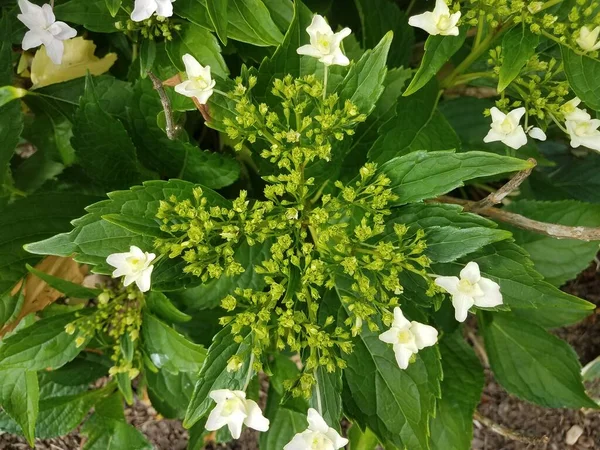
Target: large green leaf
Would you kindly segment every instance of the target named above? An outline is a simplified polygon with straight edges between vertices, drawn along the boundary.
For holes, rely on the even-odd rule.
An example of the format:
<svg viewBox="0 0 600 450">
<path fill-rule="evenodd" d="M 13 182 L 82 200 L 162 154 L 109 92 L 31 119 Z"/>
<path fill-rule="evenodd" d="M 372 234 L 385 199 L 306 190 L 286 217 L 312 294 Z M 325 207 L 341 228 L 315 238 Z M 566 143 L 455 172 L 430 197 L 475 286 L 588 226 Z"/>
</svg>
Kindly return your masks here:
<svg viewBox="0 0 600 450">
<path fill-rule="evenodd" d="M 203 347 L 188 340 L 183 336 L 163 322 L 146 311 L 143 315 L 142 330 L 143 347 L 155 365 L 171 372 L 176 373 L 180 371 L 187 372 L 198 372 L 201 368 L 206 358 L 206 349 Z"/>
<path fill-rule="evenodd" d="M 473 433 L 473 413 L 479 402 L 484 383 L 484 373 L 479 361 L 472 348 L 466 344 L 460 330 L 453 333 L 445 335 L 439 344 L 440 351 L 442 358 L 442 365 L 444 376 L 442 383 L 442 399 L 437 403 L 436 415 L 431 422 L 431 438 L 432 450 L 470 450 Z"/>
<path fill-rule="evenodd" d="M 520 74 L 521 70 L 535 53 L 535 50 L 539 42 L 539 35 L 531 32 L 527 24 L 523 23 L 517 25 L 506 33 L 503 38 L 502 45 L 502 53 L 503 59 L 499 74 L 498 92 L 501 92 Z"/>
<path fill-rule="evenodd" d="M 163 417 L 174 419 L 183 419 L 194 390 L 194 386 L 198 379 L 197 373 L 181 372 L 177 374 L 173 374 L 166 370 L 159 370 L 156 374 L 149 369 L 146 373 L 146 377 L 148 384 L 148 393 L 153 406 Z"/>
<path fill-rule="evenodd" d="M 28 327 L 19 330 L 15 333 L 4 339 L 0 345 L 0 370 L 11 369 L 26 369 L 32 371 L 58 368 L 72 360 L 83 350 L 84 346 L 76 347 L 75 340 L 79 337 L 77 333 L 70 335 L 65 332 L 65 326 L 74 321 L 76 317 L 74 313 L 51 316 L 41 320 Z"/>
<path fill-rule="evenodd" d="M 318 411 L 323 411 L 322 416 L 329 425 L 331 427 L 339 430 L 339 425 L 342 418 L 342 390 L 343 386 L 342 379 L 342 371 L 338 369 L 333 372 L 328 372 L 324 366 L 319 366 L 315 371 L 316 383 L 310 398 L 310 406 Z"/>
<path fill-rule="evenodd" d="M 228 9 L 229 0 L 206 0 L 208 14 L 212 22 L 216 32 L 223 44 L 226 45 L 227 43 Z"/>
<path fill-rule="evenodd" d="M 597 81 L 600 76 L 600 60 L 581 54 L 576 53 L 566 46 L 561 46 L 561 51 L 565 72 L 570 85 L 573 90 L 578 97 L 591 108 L 598 111 L 600 110 L 600 85 Z"/>
<path fill-rule="evenodd" d="M 35 431 L 35 425 L 38 414 L 39 389 L 37 373 L 21 369 L 0 370 L 0 378 L 2 382 L 0 385 L 0 405 L 9 416 L 18 423 L 22 430 L 24 435 L 31 446 L 34 447 Z"/>
<path fill-rule="evenodd" d="M 29 254 L 23 249 L 23 245 L 52 236 L 69 229 L 69 221 L 82 214 L 85 206 L 97 200 L 97 197 L 83 194 L 62 192 L 32 195 L 17 201 L 5 208 L 0 218 L 0 294 L 4 294 L 11 289 L 20 278 L 27 273 L 26 263 L 35 264 L 39 257 Z"/>
<path fill-rule="evenodd" d="M 189 428 L 204 416 L 214 402 L 208 395 L 212 390 L 221 389 L 239 390 L 243 388 L 250 366 L 250 356 L 252 336 L 249 332 L 240 344 L 235 341 L 229 326 L 223 329 L 215 336 L 212 344 L 208 350 L 207 356 L 199 376 L 199 380 L 195 387 L 191 402 L 188 407 L 184 423 L 185 428 Z M 227 367 L 229 359 L 236 354 L 244 361 L 242 368 L 234 372 L 228 372 Z"/>
<path fill-rule="evenodd" d="M 521 320 L 510 313 L 497 313 L 495 314 L 484 314 L 481 322 L 486 349 L 490 360 L 490 364 L 496 378 L 502 386 L 514 395 L 545 407 L 556 408 L 598 408 L 597 404 L 586 395 L 581 376 L 581 368 L 576 353 L 568 344 L 535 324 Z"/>
<path fill-rule="evenodd" d="M 25 298 L 23 294 L 23 290 L 22 289 L 13 296 L 10 291 L 5 292 L 4 294 L 0 295 L 0 329 L 9 323 L 13 322 L 18 316 L 22 308 Z"/>
<path fill-rule="evenodd" d="M 510 230 L 513 234 L 517 243 L 529 253 L 537 271 L 541 273 L 547 281 L 556 286 L 560 286 L 569 280 L 574 278 L 590 264 L 598 251 L 599 242 L 588 242 L 571 239 L 556 239 L 503 224 L 502 227 Z M 582 203 L 575 201 L 543 202 L 523 200 L 508 204 L 508 210 L 525 216 L 534 220 L 570 226 L 581 226 L 596 227 L 600 226 L 600 205 Z"/>
<path fill-rule="evenodd" d="M 497 174 L 523 170 L 531 167 L 531 163 L 519 159 L 482 152 L 455 153 L 447 151 L 432 152 L 418 151 L 391 160 L 380 167 L 380 171 L 390 178 L 391 182 L 390 187 L 399 198 L 396 203 L 397 205 L 415 202 L 441 195 L 463 185 L 464 181 Z"/>
<path fill-rule="evenodd" d="M 368 154 L 371 161 L 384 162 L 394 157 L 403 155 L 418 150 L 426 150 L 430 151 L 459 149 L 461 145 L 456 133 L 441 114 L 436 109 L 438 94 L 437 83 L 431 82 L 416 94 L 400 98 L 395 106 L 395 115 L 379 128 L 379 136 L 370 149 Z"/>
<path fill-rule="evenodd" d="M 462 46 L 465 41 L 469 26 L 461 27 L 459 36 L 454 36 L 432 35 L 427 38 L 424 49 L 425 51 L 421 64 L 410 84 L 403 95 L 408 96 L 412 95 L 427 84 Z"/>
<path fill-rule="evenodd" d="M 51 275 L 27 265 L 27 270 L 34 275 L 46 282 L 50 286 L 64 294 L 68 297 L 88 299 L 96 297 L 102 293 L 102 289 L 96 289 L 88 288 L 79 284 L 76 284 L 71 282 Z"/>
<path fill-rule="evenodd" d="M 57 17 L 64 21 L 82 25 L 87 29 L 91 31 L 103 33 L 110 33 L 118 31 L 114 24 L 119 21 L 124 25 L 129 17 L 124 9 L 119 10 L 114 17 L 106 6 L 106 0 L 70 0 L 63 3 L 57 4 L 54 10 Z"/>
</svg>

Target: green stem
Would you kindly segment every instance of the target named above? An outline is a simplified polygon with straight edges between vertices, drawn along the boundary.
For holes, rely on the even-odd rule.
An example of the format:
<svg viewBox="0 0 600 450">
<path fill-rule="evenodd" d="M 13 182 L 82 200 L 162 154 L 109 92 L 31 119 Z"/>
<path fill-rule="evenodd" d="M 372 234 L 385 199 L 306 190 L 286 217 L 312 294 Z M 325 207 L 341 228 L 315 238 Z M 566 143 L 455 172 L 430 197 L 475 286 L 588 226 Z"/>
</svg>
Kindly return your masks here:
<svg viewBox="0 0 600 450">
<path fill-rule="evenodd" d="M 315 388 L 317 400 L 317 409 L 320 415 L 322 416 L 323 414 L 321 396 L 318 378 L 317 374 L 317 370 L 316 369 L 314 373 L 315 381 Z"/>
<path fill-rule="evenodd" d="M 253 372 L 254 354 L 251 350 L 251 354 L 248 372 L 242 391 L 243 389 L 244 393 L 247 389 L 250 382 L 252 378 Z"/>
<path fill-rule="evenodd" d="M 564 133 L 569 134 L 568 130 L 559 122 L 553 114 L 549 113 L 549 115 L 551 118 L 555 123 Z"/>
<path fill-rule="evenodd" d="M 550 0 L 542 6 L 542 7 L 536 14 L 554 6 L 562 2 L 564 0 Z"/>
<path fill-rule="evenodd" d="M 475 36 L 474 46 L 477 47 L 480 45 L 482 37 L 483 37 L 483 32 L 485 24 L 485 11 L 481 10 L 478 20 L 478 25 L 476 37 Z"/>
<path fill-rule="evenodd" d="M 414 7 L 416 3 L 416 0 L 411 0 L 411 1 L 406 10 L 406 15 L 408 16 Z"/>
<path fill-rule="evenodd" d="M 323 87 L 323 100 L 327 99 L 326 98 L 327 87 L 328 79 L 328 65 L 324 65 Z"/>
</svg>

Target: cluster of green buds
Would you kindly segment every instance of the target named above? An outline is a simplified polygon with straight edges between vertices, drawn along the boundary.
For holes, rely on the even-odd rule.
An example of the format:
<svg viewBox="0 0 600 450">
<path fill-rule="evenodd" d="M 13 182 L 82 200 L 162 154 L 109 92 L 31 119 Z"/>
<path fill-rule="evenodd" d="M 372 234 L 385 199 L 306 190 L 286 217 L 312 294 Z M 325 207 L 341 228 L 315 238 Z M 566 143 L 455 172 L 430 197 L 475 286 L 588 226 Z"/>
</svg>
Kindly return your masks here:
<svg viewBox="0 0 600 450">
<path fill-rule="evenodd" d="M 105 289 L 97 298 L 97 306 L 91 313 L 87 310 L 74 321 L 68 324 L 65 328 L 66 333 L 70 335 L 77 333 L 76 345 L 81 346 L 95 337 L 101 347 L 110 348 L 113 366 L 108 370 L 111 377 L 120 373 L 126 373 L 131 380 L 138 376 L 141 355 L 137 349 L 137 342 L 141 325 L 141 310 L 144 304 L 144 295 L 134 285 L 127 287 L 121 286 L 115 289 Z"/>
<path fill-rule="evenodd" d="M 163 39 L 169 41 L 173 40 L 173 34 L 182 29 L 181 24 L 171 18 L 163 17 L 154 15 L 144 21 L 138 22 L 128 19 L 125 22 L 119 21 L 115 23 L 115 29 L 129 33 L 138 33 L 145 39 L 153 40 L 158 39 Z"/>
</svg>

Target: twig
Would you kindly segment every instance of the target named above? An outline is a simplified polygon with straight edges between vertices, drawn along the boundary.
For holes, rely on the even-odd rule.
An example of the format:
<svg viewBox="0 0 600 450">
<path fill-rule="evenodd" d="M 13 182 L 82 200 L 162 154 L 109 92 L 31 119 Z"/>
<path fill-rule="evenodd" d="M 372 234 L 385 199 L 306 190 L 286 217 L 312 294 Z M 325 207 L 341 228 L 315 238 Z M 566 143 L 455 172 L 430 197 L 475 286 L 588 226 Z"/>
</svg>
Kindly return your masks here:
<svg viewBox="0 0 600 450">
<path fill-rule="evenodd" d="M 509 195 L 512 191 L 516 190 L 531 173 L 534 168 L 537 164 L 536 160 L 530 157 L 527 161 L 533 165 L 529 168 L 519 172 L 497 191 L 490 194 L 482 200 L 473 203 L 467 210 L 476 213 L 482 210 L 495 205 L 501 203 L 505 197 Z"/>
<path fill-rule="evenodd" d="M 479 338 L 475 334 L 473 331 L 468 331 L 467 336 L 472 343 L 475 350 L 483 364 L 485 368 L 490 368 L 489 359 L 487 353 Z"/>
<path fill-rule="evenodd" d="M 151 80 L 153 84 L 154 89 L 158 92 L 163 109 L 165 114 L 166 126 L 166 133 L 169 139 L 172 140 L 176 139 L 177 130 L 174 124 L 173 115 L 170 100 L 165 91 L 163 86 L 163 82 L 151 72 L 149 70 L 148 75 Z"/>
<path fill-rule="evenodd" d="M 476 410 L 474 414 L 474 419 L 488 427 L 492 431 L 510 440 L 524 443 L 530 445 L 541 445 L 546 444 L 550 441 L 548 436 L 537 437 L 527 436 L 517 431 L 508 428 L 495 422 L 489 418 L 481 414 Z"/>
<path fill-rule="evenodd" d="M 558 239 L 572 239 L 586 241 L 600 241 L 600 228 L 595 228 L 579 226 L 575 227 L 536 221 L 515 213 L 509 212 L 502 209 L 490 207 L 477 211 L 478 214 L 486 216 L 502 222 L 506 222 L 519 228 L 549 236 Z M 441 196 L 433 201 L 437 202 L 462 205 L 466 210 L 471 210 L 472 205 L 477 202 L 446 196 Z"/>
</svg>

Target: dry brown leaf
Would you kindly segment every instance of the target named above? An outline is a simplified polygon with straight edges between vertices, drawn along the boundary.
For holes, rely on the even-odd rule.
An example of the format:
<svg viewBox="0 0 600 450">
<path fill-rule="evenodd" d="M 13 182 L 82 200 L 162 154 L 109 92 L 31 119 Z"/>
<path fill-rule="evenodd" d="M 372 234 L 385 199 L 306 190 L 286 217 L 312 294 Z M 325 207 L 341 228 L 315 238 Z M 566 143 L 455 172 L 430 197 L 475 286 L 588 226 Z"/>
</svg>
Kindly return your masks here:
<svg viewBox="0 0 600 450">
<path fill-rule="evenodd" d="M 24 317 L 31 313 L 37 312 L 42 310 L 55 301 L 63 296 L 63 294 L 51 287 L 44 281 L 33 274 L 29 274 L 25 279 L 25 285 L 23 290 L 24 300 L 23 306 L 17 319 L 0 330 L 0 337 L 12 330 L 17 326 Z M 35 266 L 35 268 L 50 275 L 78 284 L 82 283 L 87 272 L 86 267 L 80 265 L 70 258 L 52 256 L 48 256 Z M 13 288 L 12 295 L 18 293 L 22 285 L 22 281 Z"/>
</svg>

